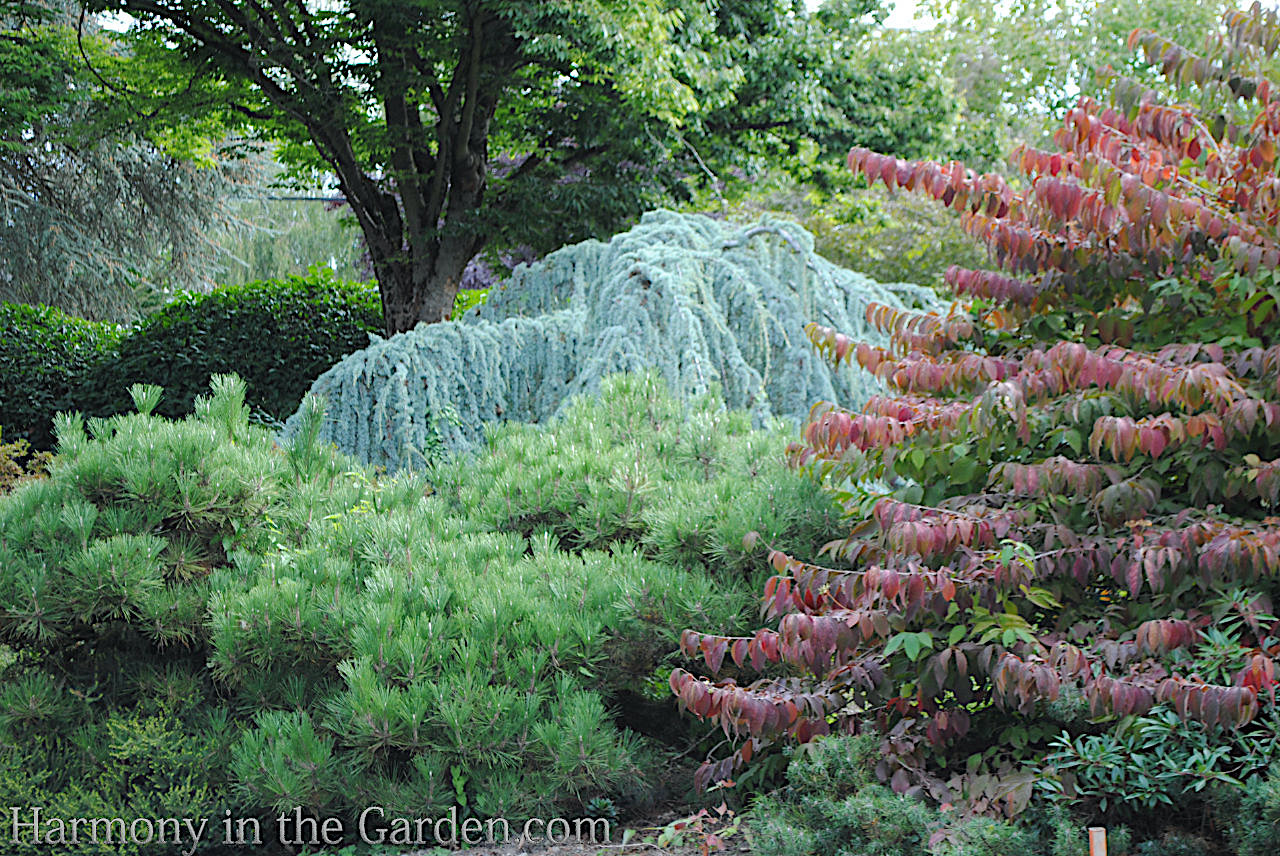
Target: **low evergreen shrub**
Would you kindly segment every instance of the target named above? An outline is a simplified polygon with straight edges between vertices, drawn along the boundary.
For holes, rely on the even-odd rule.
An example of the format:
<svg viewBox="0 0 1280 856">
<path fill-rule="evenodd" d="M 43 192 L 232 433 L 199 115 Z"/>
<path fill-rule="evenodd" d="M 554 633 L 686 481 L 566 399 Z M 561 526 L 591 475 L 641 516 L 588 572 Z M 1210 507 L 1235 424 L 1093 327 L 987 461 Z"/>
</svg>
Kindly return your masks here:
<svg viewBox="0 0 1280 856">
<path fill-rule="evenodd" d="M 633 374 L 606 379 L 597 405 L 585 406 L 580 398 L 545 432 L 509 423 L 493 431 L 485 456 L 461 458 L 433 472 L 442 492 L 449 495 L 455 509 L 494 531 L 514 531 L 528 537 L 544 531 L 564 550 L 606 549 L 616 542 L 637 542 L 647 556 L 665 564 L 739 577 L 761 573 L 761 549 L 743 543 L 752 531 L 771 543 L 784 543 L 801 552 L 812 552 L 840 524 L 841 510 L 814 479 L 798 477 L 785 464 L 782 424 L 771 431 L 753 431 L 749 414 L 725 409 L 716 391 L 688 402 L 676 402 L 656 374 Z"/>
<path fill-rule="evenodd" d="M 1156 839 L 1141 842 L 1131 852 L 1136 856 L 1213 856 L 1221 850 L 1214 844 L 1199 837 L 1173 832 Z M 1267 849 L 1266 853 L 1274 853 L 1275 849 Z"/>
<path fill-rule="evenodd" d="M 755 801 L 747 818 L 756 835 L 757 852 L 763 856 L 1014 856 L 1077 856 L 1087 850 L 1086 830 L 1058 807 L 1038 807 L 1015 823 L 984 817 L 971 817 L 958 824 L 950 807 L 935 808 L 921 798 L 896 794 L 878 781 L 874 769 L 882 755 L 881 737 L 868 733 L 853 736 L 845 734 L 824 737 L 796 750 L 787 771 L 787 786 Z M 1122 828 L 1109 831 L 1109 852 L 1121 856 L 1129 852 L 1129 832 Z"/>
<path fill-rule="evenodd" d="M 678 629 L 695 620 L 747 627 L 750 590 L 728 545 L 738 531 L 714 532 L 697 561 L 666 561 L 691 535 L 668 506 L 688 502 L 690 484 L 710 484 L 758 509 L 773 504 L 780 539 L 810 542 L 825 500 L 782 466 L 784 435 L 748 431 L 748 420 L 703 400 L 686 410 L 650 377 L 606 381 L 601 398 L 576 400 L 554 426 L 505 428 L 489 450 L 468 463 L 441 462 L 433 473 L 382 478 L 316 440 L 322 413 L 311 398 L 296 442 L 282 450 L 265 428 L 251 423 L 242 380 L 219 376 L 182 422 L 157 417 L 158 388 L 133 386 L 138 412 L 104 419 L 58 417 L 58 451 L 47 478 L 22 484 L 0 501 L 0 642 L 11 650 L 0 676 L 0 803 L 82 816 L 192 815 L 258 817 L 267 831 L 278 813 L 301 806 L 314 815 L 342 818 L 349 832 L 363 807 L 381 805 L 388 817 L 438 817 L 456 804 L 462 817 L 574 816 L 601 796 L 625 808 L 659 783 L 662 746 L 624 726 L 646 686 L 663 687 Z M 679 722 L 665 693 L 649 690 L 662 723 Z M 627 491 L 648 486 L 628 509 Z"/>
<path fill-rule="evenodd" d="M 122 334 L 121 328 L 113 324 L 90 321 L 72 316 L 55 307 L 0 302 L 0 429 L 10 441 L 25 440 L 41 450 L 52 445 L 52 417 L 55 412 L 77 408 L 77 392 L 87 371 L 114 353 Z"/>
<path fill-rule="evenodd" d="M 900 796 L 875 782 L 871 772 L 878 752 L 878 740 L 869 736 L 841 736 L 815 742 L 793 759 L 787 771 L 788 787 L 755 803 L 750 816 L 756 835 L 758 852 L 764 856 L 845 856 L 849 854 L 876 854 L 880 856 L 917 856 L 927 852 L 932 829 L 937 826 L 937 812 L 918 799 Z"/>
<path fill-rule="evenodd" d="M 1214 789 L 1213 812 L 1219 828 L 1237 856 L 1260 856 L 1280 852 L 1280 763 L 1276 763 L 1268 773 L 1252 776 L 1240 787 L 1219 786 Z"/>
</svg>

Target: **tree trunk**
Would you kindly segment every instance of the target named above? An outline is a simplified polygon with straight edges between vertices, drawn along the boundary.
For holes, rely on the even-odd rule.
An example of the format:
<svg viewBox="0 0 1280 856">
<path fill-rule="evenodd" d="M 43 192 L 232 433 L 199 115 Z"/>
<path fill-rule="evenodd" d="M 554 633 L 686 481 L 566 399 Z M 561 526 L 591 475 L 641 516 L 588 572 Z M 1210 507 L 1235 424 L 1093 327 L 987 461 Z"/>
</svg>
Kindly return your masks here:
<svg viewBox="0 0 1280 856">
<path fill-rule="evenodd" d="M 435 245 L 434 258 L 410 261 L 401 256 L 396 259 L 374 259 L 374 267 L 382 300 L 386 333 L 392 335 L 410 330 L 420 323 L 433 323 L 450 318 L 464 271 L 480 247 L 473 236 L 458 235 L 440 238 Z"/>
<path fill-rule="evenodd" d="M 413 329 L 418 323 L 435 323 L 450 318 L 463 273 L 485 242 L 473 224 L 482 207 L 487 183 L 488 138 L 503 77 L 485 63 L 485 28 L 501 24 L 501 20 L 480 14 L 469 22 L 471 44 L 460 60 L 447 92 L 439 95 L 434 151 L 428 154 L 418 106 L 409 98 L 405 58 L 391 45 L 379 51 L 387 68 L 382 84 L 387 124 L 397 142 L 391 157 L 396 191 L 382 185 L 360 167 L 346 138 L 329 148 L 343 156 L 329 159 L 338 172 L 339 182 L 364 233 L 382 298 L 386 333 L 392 335 Z M 375 37 L 390 38 L 375 27 Z M 313 131 L 324 136 L 324 128 Z"/>
<path fill-rule="evenodd" d="M 366 232 L 383 301 L 385 326 L 389 335 L 407 331 L 420 323 L 433 323 L 449 319 L 465 268 L 485 244 L 484 238 L 465 226 L 481 207 L 486 186 L 487 135 L 494 105 L 491 100 L 483 104 L 479 117 L 471 121 L 465 147 L 458 144 L 448 179 L 448 199 L 441 230 L 432 236 L 408 234 L 401 240 L 401 249 L 394 253 L 387 252 L 393 245 L 386 235 L 379 235 L 376 241 Z"/>
</svg>

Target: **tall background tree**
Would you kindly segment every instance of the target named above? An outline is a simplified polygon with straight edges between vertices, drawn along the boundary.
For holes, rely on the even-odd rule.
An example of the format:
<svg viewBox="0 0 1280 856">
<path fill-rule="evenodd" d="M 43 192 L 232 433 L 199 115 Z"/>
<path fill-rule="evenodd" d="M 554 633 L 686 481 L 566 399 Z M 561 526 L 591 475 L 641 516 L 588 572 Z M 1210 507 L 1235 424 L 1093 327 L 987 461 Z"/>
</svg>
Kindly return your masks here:
<svg viewBox="0 0 1280 856">
<path fill-rule="evenodd" d="M 169 105 L 192 103 L 192 89 L 217 97 L 261 131 L 285 142 L 280 151 L 300 181 L 331 170 L 363 233 L 381 289 L 388 332 L 447 317 L 467 263 L 494 241 L 543 249 L 607 232 L 679 189 L 689 176 L 712 175 L 729 161 L 790 144 L 817 129 L 849 127 L 848 106 L 837 88 L 830 26 L 808 14 L 801 0 L 754 0 L 716 6 L 690 0 L 675 2 L 435 0 L 354 0 L 317 7 L 271 0 L 241 4 L 227 0 L 91 0 L 91 10 L 128 13 L 137 43 L 177 47 L 188 69 Z M 855 33 L 877 20 L 878 3 L 843 3 L 837 26 Z"/>
<path fill-rule="evenodd" d="M 73 5 L 42 0 L 0 3 L 0 243 L 0 300 L 52 304 L 85 317 L 124 321 L 173 290 L 208 288 L 217 252 L 210 238 L 229 218 L 229 198 L 253 176 L 253 161 L 230 156 L 205 142 L 207 127 L 194 122 L 187 136 L 171 130 L 167 140 L 145 136 L 136 117 L 106 101 L 108 79 L 153 78 L 156 66 L 143 56 L 125 54 L 111 33 L 80 17 Z"/>
<path fill-rule="evenodd" d="M 974 0 L 928 0 L 918 7 L 935 25 L 914 37 L 922 50 L 940 56 L 961 100 L 957 155 L 976 168 L 1003 167 L 1002 153 L 1018 142 L 1047 146 L 1059 117 L 1074 105 L 1078 96 L 1106 97 L 1110 84 L 1097 73 L 1107 67 L 1180 98 L 1191 93 L 1164 79 L 1125 47 L 1125 37 L 1137 26 L 1152 29 L 1181 44 L 1196 47 L 1214 30 L 1228 4 L 1214 0 L 1150 0 L 1141 4 L 1116 0 L 1019 0 L 998 4 Z"/>
</svg>

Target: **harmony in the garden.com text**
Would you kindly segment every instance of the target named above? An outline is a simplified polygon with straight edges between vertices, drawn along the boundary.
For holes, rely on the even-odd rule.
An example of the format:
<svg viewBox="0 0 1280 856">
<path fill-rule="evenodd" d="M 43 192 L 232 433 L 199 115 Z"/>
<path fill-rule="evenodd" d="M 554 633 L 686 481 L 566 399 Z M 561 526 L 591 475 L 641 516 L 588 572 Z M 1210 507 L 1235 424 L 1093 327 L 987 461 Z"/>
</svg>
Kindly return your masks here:
<svg viewBox="0 0 1280 856">
<path fill-rule="evenodd" d="M 257 846 L 270 839 L 285 845 L 315 845 L 334 846 L 342 843 L 350 830 L 340 817 L 319 818 L 306 814 L 300 807 L 266 822 L 256 818 L 233 818 L 229 809 L 219 821 L 196 817 L 134 818 L 110 817 L 51 817 L 42 807 L 21 807 L 10 807 L 11 842 L 41 845 L 112 844 L 164 844 L 180 846 L 184 856 L 191 856 L 202 842 L 218 841 L 225 845 Z M 368 806 L 357 815 L 354 832 L 363 843 L 400 845 L 501 843 L 512 839 L 512 825 L 505 819 L 458 818 L 458 806 L 452 807 L 446 815 L 434 818 L 390 817 L 381 806 Z M 592 818 L 543 820 L 534 818 L 519 825 L 519 840 L 530 842 L 564 843 L 574 841 L 596 844 L 609 843 L 611 831 L 608 819 Z"/>
</svg>

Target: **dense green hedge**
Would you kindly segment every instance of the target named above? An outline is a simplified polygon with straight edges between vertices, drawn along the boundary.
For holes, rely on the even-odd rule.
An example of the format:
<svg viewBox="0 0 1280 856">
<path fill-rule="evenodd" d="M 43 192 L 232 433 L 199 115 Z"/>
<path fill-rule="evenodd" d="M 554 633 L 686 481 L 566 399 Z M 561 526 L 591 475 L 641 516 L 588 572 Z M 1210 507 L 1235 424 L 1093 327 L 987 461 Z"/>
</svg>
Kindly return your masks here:
<svg viewBox="0 0 1280 856">
<path fill-rule="evenodd" d="M 207 294 L 183 294 L 129 330 L 76 318 L 49 307 L 0 303 L 0 428 L 7 439 L 28 439 L 37 449 L 52 446 L 52 416 L 58 411 L 79 410 L 87 415 L 106 416 L 127 411 L 132 406 L 127 390 L 134 383 L 161 385 L 167 391 L 156 412 L 174 418 L 191 413 L 193 399 L 207 389 L 212 375 L 234 372 L 247 381 L 247 401 L 259 420 L 282 419 L 294 412 L 313 379 L 345 355 L 368 345 L 368 333 L 382 330 L 378 292 L 372 284 L 338 281 L 328 268 L 317 268 L 307 275 L 221 288 Z"/>
<path fill-rule="evenodd" d="M 78 393 L 77 407 L 97 415 L 110 415 L 131 409 L 127 389 L 134 383 L 163 385 L 166 393 L 156 412 L 174 419 L 191 413 L 194 398 L 207 390 L 212 375 L 234 372 L 247 382 L 247 401 L 257 413 L 281 420 L 294 412 L 314 379 L 346 354 L 369 345 L 368 333 L 381 331 L 383 323 L 378 293 L 374 284 L 338 281 L 328 268 L 317 268 L 306 276 L 223 287 L 206 294 L 184 294 L 151 315 L 121 340 L 115 354 L 90 368 Z"/>
<path fill-rule="evenodd" d="M 69 315 L 52 306 L 0 303 L 0 432 L 9 441 L 24 439 L 39 448 L 48 448 L 52 442 L 51 417 L 57 411 L 78 407 L 76 393 L 88 371 L 116 350 L 122 337 L 122 330 L 117 325 L 90 321 Z"/>
</svg>

